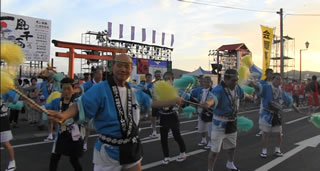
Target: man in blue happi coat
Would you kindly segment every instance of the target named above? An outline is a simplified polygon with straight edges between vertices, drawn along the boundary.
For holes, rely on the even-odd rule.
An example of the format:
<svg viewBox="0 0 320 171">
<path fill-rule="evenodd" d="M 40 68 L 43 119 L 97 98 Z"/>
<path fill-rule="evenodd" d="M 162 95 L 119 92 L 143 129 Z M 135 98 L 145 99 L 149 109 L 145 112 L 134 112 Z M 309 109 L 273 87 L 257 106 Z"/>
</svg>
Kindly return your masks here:
<svg viewBox="0 0 320 171">
<path fill-rule="evenodd" d="M 263 131 L 262 142 L 262 151 L 260 155 L 263 159 L 267 157 L 267 150 L 268 138 L 271 133 L 274 133 L 276 136 L 276 145 L 274 153 L 277 156 L 281 156 L 283 155 L 280 149 L 280 147 L 282 140 L 282 120 L 281 111 L 284 105 L 289 107 L 293 107 L 298 113 L 302 113 L 296 107 L 293 103 L 293 99 L 286 92 L 281 89 L 282 79 L 280 73 L 274 73 L 270 84 L 260 84 L 254 86 L 258 91 L 258 95 L 261 97 L 262 109 L 260 112 L 259 123 L 259 128 Z"/>
<path fill-rule="evenodd" d="M 95 145 L 93 159 L 94 167 L 94 171 L 113 171 L 128 170 L 137 171 L 141 170 L 142 151 L 140 139 L 138 137 L 139 109 L 139 105 L 134 94 L 132 89 L 126 81 L 129 77 L 132 71 L 132 58 L 125 54 L 116 55 L 113 61 L 112 70 L 113 74 L 108 77 L 108 80 L 99 83 L 88 90 L 85 94 L 81 96 L 77 103 L 72 105 L 69 109 L 61 113 L 54 111 L 49 111 L 49 115 L 54 119 L 60 122 L 77 114 L 83 112 L 88 117 L 94 119 L 94 124 L 99 137 Z"/>
<path fill-rule="evenodd" d="M 264 80 L 260 80 L 259 83 L 263 85 L 266 84 L 271 84 L 272 79 L 273 75 L 273 70 L 269 68 L 268 69 L 267 68 L 265 72 L 266 78 Z M 262 135 L 263 133 L 263 131 L 261 130 L 255 135 L 258 137 Z M 261 101 L 260 106 L 259 115 L 263 110 L 263 106 Z"/>
<path fill-rule="evenodd" d="M 237 135 L 237 116 L 239 108 L 240 99 L 248 98 L 252 98 L 252 96 L 245 94 L 238 84 L 238 74 L 236 70 L 232 69 L 227 69 L 224 75 L 224 80 L 217 86 L 213 90 L 213 94 L 214 104 L 211 135 L 211 141 L 212 145 L 208 157 L 208 170 L 213 171 L 217 157 L 221 149 L 222 145 L 224 149 L 228 150 L 228 160 L 226 166 L 228 170 L 235 171 L 240 171 L 234 164 L 235 151 L 236 147 Z"/>
</svg>

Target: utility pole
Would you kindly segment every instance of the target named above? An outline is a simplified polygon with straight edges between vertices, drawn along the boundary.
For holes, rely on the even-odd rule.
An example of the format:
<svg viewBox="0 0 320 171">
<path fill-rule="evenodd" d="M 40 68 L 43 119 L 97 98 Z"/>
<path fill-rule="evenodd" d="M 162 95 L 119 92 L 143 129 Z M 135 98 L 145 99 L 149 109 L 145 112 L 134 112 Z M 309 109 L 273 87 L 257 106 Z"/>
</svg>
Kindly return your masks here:
<svg viewBox="0 0 320 171">
<path fill-rule="evenodd" d="M 280 73 L 282 78 L 284 78 L 284 59 L 283 44 L 284 43 L 283 40 L 283 10 L 281 7 L 279 12 L 276 13 L 280 15 Z"/>
<path fill-rule="evenodd" d="M 219 53 L 219 49 L 217 49 L 217 62 L 218 70 L 217 68 L 218 73 L 217 71 L 218 75 L 218 85 L 220 83 L 221 79 L 221 70 L 219 70 L 219 66 L 220 58 Z M 221 67 L 221 69 L 222 69 L 222 68 Z"/>
</svg>

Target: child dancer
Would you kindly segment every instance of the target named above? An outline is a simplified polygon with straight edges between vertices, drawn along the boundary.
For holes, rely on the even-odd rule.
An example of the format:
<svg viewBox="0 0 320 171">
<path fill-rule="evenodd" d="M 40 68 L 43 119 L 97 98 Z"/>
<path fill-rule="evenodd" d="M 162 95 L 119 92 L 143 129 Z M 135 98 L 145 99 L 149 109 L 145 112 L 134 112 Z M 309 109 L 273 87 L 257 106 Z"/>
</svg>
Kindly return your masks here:
<svg viewBox="0 0 320 171">
<path fill-rule="evenodd" d="M 56 134 L 55 142 L 54 143 L 50 160 L 50 171 L 57 171 L 58 163 L 62 155 L 70 156 L 69 157 L 72 165 L 75 171 L 82 171 L 82 167 L 79 161 L 79 157 L 81 157 L 83 152 L 82 148 L 83 144 L 83 139 L 80 135 L 80 125 L 76 123 L 79 119 L 79 117 L 75 117 L 67 120 L 59 124 Z M 61 98 L 55 99 L 48 104 L 44 105 L 46 109 L 58 111 L 62 112 L 68 109 L 71 104 L 75 102 L 73 95 L 73 84 L 74 80 L 70 78 L 65 78 L 61 80 L 62 94 Z"/>
</svg>

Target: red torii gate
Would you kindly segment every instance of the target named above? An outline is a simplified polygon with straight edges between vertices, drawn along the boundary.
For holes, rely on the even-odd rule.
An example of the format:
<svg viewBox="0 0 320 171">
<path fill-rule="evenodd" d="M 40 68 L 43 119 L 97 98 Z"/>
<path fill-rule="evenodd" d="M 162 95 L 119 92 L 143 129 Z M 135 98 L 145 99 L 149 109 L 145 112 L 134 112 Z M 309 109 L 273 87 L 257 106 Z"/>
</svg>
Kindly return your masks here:
<svg viewBox="0 0 320 171">
<path fill-rule="evenodd" d="M 74 58 L 94 59 L 99 60 L 112 60 L 112 59 L 116 54 L 117 53 L 127 53 L 129 49 L 125 48 L 107 47 L 94 45 L 84 44 L 79 43 L 65 42 L 56 40 L 52 40 L 52 43 L 57 47 L 65 48 L 69 48 L 69 52 L 56 52 L 56 56 L 59 57 L 65 57 L 69 58 L 69 70 L 68 74 L 70 78 L 74 78 Z M 74 49 L 89 50 L 106 52 L 110 52 L 113 54 L 111 55 L 103 55 L 105 56 L 86 54 L 77 54 Z"/>
</svg>

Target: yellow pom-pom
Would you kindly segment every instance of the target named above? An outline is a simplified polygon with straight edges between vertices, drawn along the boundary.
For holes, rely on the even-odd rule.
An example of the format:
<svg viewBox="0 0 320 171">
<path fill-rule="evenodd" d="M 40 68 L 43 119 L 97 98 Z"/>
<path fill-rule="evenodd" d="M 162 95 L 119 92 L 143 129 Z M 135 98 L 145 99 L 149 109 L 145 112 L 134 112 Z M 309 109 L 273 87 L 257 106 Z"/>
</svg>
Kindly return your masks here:
<svg viewBox="0 0 320 171">
<path fill-rule="evenodd" d="M 47 103 L 49 103 L 53 100 L 57 98 L 61 97 L 61 93 L 59 91 L 55 91 L 51 93 L 47 100 Z"/>
<path fill-rule="evenodd" d="M 248 79 L 250 74 L 249 68 L 247 66 L 241 65 L 243 66 L 240 66 L 239 70 L 238 68 L 239 81 L 238 81 L 240 85 L 244 84 Z"/>
<path fill-rule="evenodd" d="M 5 60 L 9 65 L 19 65 L 24 63 L 25 59 L 25 57 L 23 52 L 21 48 L 17 45 L 11 42 L 7 41 L 3 41 L 2 43 L 1 41 L 1 59 Z"/>
<path fill-rule="evenodd" d="M 8 75 L 9 73 L 10 78 L 15 79 L 17 75 L 17 73 L 14 68 L 13 68 L 9 66 L 8 67 L 2 68 L 1 67 L 1 71 L 6 72 Z"/>
<path fill-rule="evenodd" d="M 1 71 L 1 94 L 3 94 L 7 93 L 10 89 L 14 88 L 14 82 L 11 75 L 4 71 Z"/>
<path fill-rule="evenodd" d="M 248 55 L 247 55 L 243 57 L 242 58 L 242 65 L 246 65 L 249 69 L 253 64 L 252 57 Z"/>
<path fill-rule="evenodd" d="M 178 92 L 176 88 L 170 83 L 165 81 L 158 81 L 154 84 L 153 91 L 154 95 L 157 100 L 162 101 L 167 101 L 172 100 L 178 97 Z"/>
</svg>

